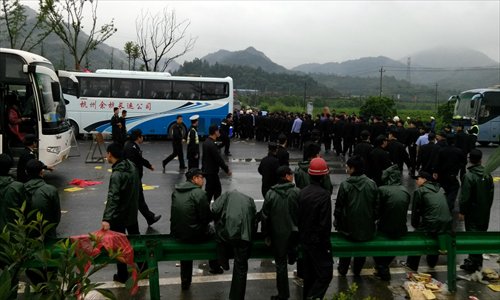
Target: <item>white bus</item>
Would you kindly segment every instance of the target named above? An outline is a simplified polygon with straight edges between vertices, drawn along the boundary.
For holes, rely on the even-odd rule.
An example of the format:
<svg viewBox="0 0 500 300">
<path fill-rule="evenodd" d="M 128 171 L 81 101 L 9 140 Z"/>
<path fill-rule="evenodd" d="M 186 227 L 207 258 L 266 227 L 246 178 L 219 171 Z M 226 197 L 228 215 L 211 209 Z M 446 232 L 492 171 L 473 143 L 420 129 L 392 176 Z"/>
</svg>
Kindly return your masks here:
<svg viewBox="0 0 500 300">
<path fill-rule="evenodd" d="M 219 125 L 222 119 L 233 110 L 233 82 L 231 78 L 185 77 L 172 76 L 168 73 L 140 72 L 113 70 L 98 70 L 94 73 L 67 72 L 60 77 L 63 92 L 66 103 L 68 119 L 75 131 L 81 134 L 92 132 L 112 133 L 110 120 L 113 114 L 114 107 L 127 111 L 126 126 L 128 132 L 134 129 L 141 129 L 144 135 L 151 135 L 160 136 L 171 135 L 171 129 L 176 120 L 177 115 L 182 115 L 185 121 L 191 116 L 196 114 L 200 116 L 199 120 L 198 131 L 200 135 L 207 135 L 209 126 L 213 124 Z M 73 79 L 67 75 L 73 75 L 77 80 Z"/>
<path fill-rule="evenodd" d="M 456 101 L 454 112 L 454 123 L 461 124 L 466 128 L 472 125 L 473 120 L 479 127 L 479 133 L 476 140 L 482 145 L 487 145 L 491 142 L 496 143 L 500 143 L 500 85 L 494 87 L 469 90 L 463 92 L 458 95 L 451 96 L 449 101 Z"/>
<path fill-rule="evenodd" d="M 58 77 L 51 62 L 39 55 L 19 50 L 0 48 L 0 153 L 7 153 L 16 158 L 24 148 L 23 139 L 26 134 L 34 134 L 38 140 L 38 159 L 50 167 L 54 166 L 61 162 L 68 157 L 71 147 L 71 128 L 65 119 L 66 110 Z"/>
</svg>

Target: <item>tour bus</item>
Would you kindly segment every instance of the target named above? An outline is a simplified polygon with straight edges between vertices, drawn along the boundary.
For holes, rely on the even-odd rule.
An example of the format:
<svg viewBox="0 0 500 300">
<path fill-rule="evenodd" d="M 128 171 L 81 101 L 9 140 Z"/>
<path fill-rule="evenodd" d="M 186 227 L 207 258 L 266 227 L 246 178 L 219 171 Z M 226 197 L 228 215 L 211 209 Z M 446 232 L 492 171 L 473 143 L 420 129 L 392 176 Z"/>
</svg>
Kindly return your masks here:
<svg viewBox="0 0 500 300">
<path fill-rule="evenodd" d="M 57 165 L 68 157 L 71 147 L 72 135 L 71 128 L 65 119 L 66 110 L 58 77 L 54 68 L 50 61 L 45 58 L 35 54 L 19 50 L 0 48 L 0 152 L 10 154 L 16 161 L 24 148 L 23 139 L 26 134 L 34 134 L 38 141 L 37 158 L 50 167 Z"/>
<path fill-rule="evenodd" d="M 121 70 L 98 70 L 94 73 L 68 72 L 60 78 L 66 104 L 68 120 L 74 128 L 75 132 L 82 134 L 94 132 L 108 133 L 112 132 L 110 120 L 113 114 L 114 106 L 127 111 L 126 128 L 128 132 L 134 129 L 141 129 L 144 135 L 165 136 L 171 136 L 172 128 L 176 121 L 177 115 L 182 115 L 184 122 L 183 127 L 185 134 L 189 125 L 189 118 L 193 115 L 199 115 L 198 131 L 200 135 L 207 135 L 209 126 L 213 124 L 219 125 L 222 119 L 233 111 L 233 82 L 231 78 L 185 77 L 172 76 L 168 73 L 125 71 Z M 68 74 L 73 75 L 77 81 L 65 76 Z"/>
<path fill-rule="evenodd" d="M 452 96 L 450 97 L 449 101 L 456 101 L 454 112 L 454 122 L 460 122 L 467 128 L 471 126 L 475 121 L 479 127 L 478 142 L 482 145 L 486 145 L 491 142 L 496 143 L 500 143 L 500 85 L 495 87 L 469 90 L 463 92 L 458 95 Z"/>
</svg>

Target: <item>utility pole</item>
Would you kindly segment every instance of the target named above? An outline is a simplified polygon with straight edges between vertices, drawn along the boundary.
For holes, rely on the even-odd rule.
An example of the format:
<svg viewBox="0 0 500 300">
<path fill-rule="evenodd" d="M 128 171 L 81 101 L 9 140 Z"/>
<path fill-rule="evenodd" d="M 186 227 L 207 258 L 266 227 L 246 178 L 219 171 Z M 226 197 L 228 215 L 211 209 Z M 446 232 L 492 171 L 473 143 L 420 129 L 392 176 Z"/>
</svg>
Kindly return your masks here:
<svg viewBox="0 0 500 300">
<path fill-rule="evenodd" d="M 307 110 L 306 102 L 307 86 L 307 82 L 308 81 L 304 82 L 304 90 L 303 105 L 304 109 Z"/>
<path fill-rule="evenodd" d="M 435 108 L 437 112 L 438 110 L 438 83 L 436 83 L 435 86 Z"/>
<path fill-rule="evenodd" d="M 383 76 L 383 72 L 384 72 L 386 71 L 382 68 L 384 67 L 382 66 L 379 71 L 380 73 L 380 79 L 379 94 L 380 99 L 382 96 L 382 88 Z"/>
</svg>

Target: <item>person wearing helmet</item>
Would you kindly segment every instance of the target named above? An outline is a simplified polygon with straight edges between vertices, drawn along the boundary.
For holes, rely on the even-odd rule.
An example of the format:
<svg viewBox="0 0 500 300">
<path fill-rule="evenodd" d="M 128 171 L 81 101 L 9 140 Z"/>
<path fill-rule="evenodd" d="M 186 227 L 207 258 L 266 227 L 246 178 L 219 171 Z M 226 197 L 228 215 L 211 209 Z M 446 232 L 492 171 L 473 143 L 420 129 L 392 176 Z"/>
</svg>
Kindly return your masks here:
<svg viewBox="0 0 500 300">
<path fill-rule="evenodd" d="M 346 180 L 341 183 L 338 191 L 334 214 L 335 220 L 334 225 L 337 231 L 343 235 L 349 240 L 362 242 L 373 239 L 375 232 L 376 211 L 378 198 L 378 188 L 374 181 L 368 178 L 364 173 L 364 164 L 362 158 L 358 156 L 354 156 L 346 162 L 346 171 L 349 176 Z M 366 257 L 354 257 L 352 270 L 355 276 L 359 276 L 362 268 L 366 260 Z M 350 256 L 339 260 L 338 273 L 343 276 L 346 276 L 351 260 Z"/>
<path fill-rule="evenodd" d="M 299 195 L 298 210 L 298 220 L 299 240 L 303 250 L 304 270 L 304 278 L 303 299 L 323 299 L 325 294 L 332 279 L 333 269 L 332 249 L 331 248 L 330 238 L 332 219 L 332 209 L 331 205 L 330 192 L 324 189 L 321 185 L 323 178 L 329 174 L 329 169 L 325 160 L 319 157 L 311 160 L 308 171 L 310 178 L 310 184 L 300 191 Z"/>
</svg>

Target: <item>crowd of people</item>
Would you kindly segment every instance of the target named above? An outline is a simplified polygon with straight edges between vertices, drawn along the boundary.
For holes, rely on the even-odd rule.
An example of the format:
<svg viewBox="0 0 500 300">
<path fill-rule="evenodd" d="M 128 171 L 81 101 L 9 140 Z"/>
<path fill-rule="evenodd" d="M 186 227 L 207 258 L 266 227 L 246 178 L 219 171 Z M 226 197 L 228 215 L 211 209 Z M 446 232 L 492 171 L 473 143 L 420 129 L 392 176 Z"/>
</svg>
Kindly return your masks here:
<svg viewBox="0 0 500 300">
<path fill-rule="evenodd" d="M 197 131 L 198 115 L 190 117 L 191 126 L 186 136 L 182 132 L 183 117 L 179 115 L 173 130 L 173 153 L 162 162 L 163 168 L 177 156 L 180 170 L 186 169 L 186 181 L 175 185 L 171 198 L 171 235 L 182 242 L 196 244 L 215 238 L 217 259 L 209 261 L 210 273 L 220 274 L 229 269 L 229 258 L 235 258 L 229 299 L 244 299 L 249 260 L 258 222 L 274 257 L 278 293 L 270 299 L 286 299 L 290 298 L 287 264 L 297 264 L 297 276 L 303 279 L 303 299 L 323 299 L 332 279 L 333 263 L 330 235 L 333 227 L 349 240 L 360 242 L 372 240 L 376 234 L 386 235 L 389 239 L 398 239 L 408 231 L 406 217 L 411 202 L 411 227 L 437 237 L 453 230 L 454 211 L 459 211 L 458 218 L 465 220 L 465 228 L 469 231 L 487 231 L 494 187 L 492 177 L 483 172 L 481 151 L 474 148 L 476 132 L 465 133 L 460 126 L 436 131 L 432 118 L 427 124 L 409 119 L 403 123 L 397 116 L 387 120 L 374 116 L 369 122 L 355 115 L 333 114 L 326 108 L 316 119 L 306 114 L 255 114 L 251 111 L 228 114 L 220 126 L 210 125 L 207 137 L 202 143 Z M 154 166 L 142 156 L 140 145 L 143 141 L 142 131 L 136 129 L 131 131 L 127 143 L 123 142 L 123 130 L 127 126 L 116 110 L 113 119 L 113 142 L 107 148 L 107 160 L 112 166 L 106 204 L 101 223 L 102 229 L 132 234 L 139 233 L 137 217 L 140 211 L 150 226 L 162 217 L 150 211 L 145 201 L 141 181 L 144 167 L 154 171 Z M 252 198 L 236 190 L 223 192 L 219 176 L 221 168 L 228 176 L 232 173 L 223 156 L 230 156 L 231 126 L 236 137 L 269 142 L 267 156 L 261 160 L 257 170 L 262 176 L 261 192 L 264 198 L 262 209 L 258 212 Z M 7 200 L 7 207 L 16 207 L 21 194 L 27 194 L 31 206 L 40 210 L 51 223 L 59 224 L 60 212 L 57 190 L 43 182 L 44 164 L 35 159 L 29 159 L 20 171 L 27 176 L 27 182 L 22 184 L 7 176 L 13 161 L 3 153 L 0 157 L 0 197 Z M 331 202 L 333 190 L 328 163 L 328 153 L 333 150 L 344 162 L 348 178 L 340 183 L 334 207 Z M 337 270 L 344 277 L 350 269 L 355 276 L 360 276 L 366 257 L 340 258 Z M 394 257 L 376 257 L 375 261 L 376 275 L 383 280 L 390 280 L 390 264 Z M 193 261 L 181 261 L 181 286 L 184 291 L 191 287 Z M 460 267 L 472 273 L 482 267 L 482 255 L 470 255 Z M 401 181 L 405 164 L 418 187 L 412 197 Z M 290 167 L 288 147 L 303 150 L 303 159 L 294 170 Z M 125 264 L 118 264 L 114 281 L 125 282 L 129 276 Z M 421 257 L 410 256 L 407 260 L 408 268 L 417 271 Z M 0 225 L 13 221 L 3 208 L 0 212 Z M 433 268 L 437 262 L 437 256 L 428 255 L 427 264 Z M 188 169 L 184 163 L 183 143 L 187 144 Z M 459 209 L 454 206 L 460 192 Z M 326 159 L 319 157 L 323 148 Z M 466 172 L 467 159 L 471 165 Z M 299 244 L 302 255 L 298 255 Z"/>
</svg>

